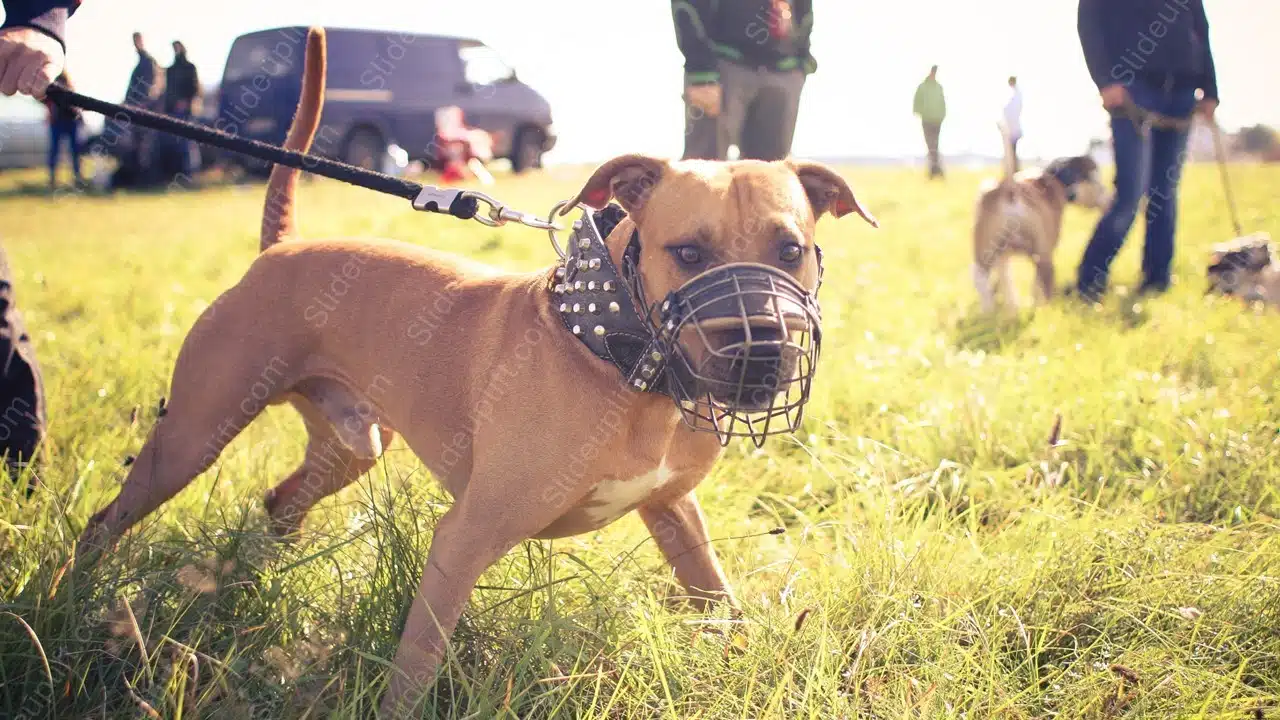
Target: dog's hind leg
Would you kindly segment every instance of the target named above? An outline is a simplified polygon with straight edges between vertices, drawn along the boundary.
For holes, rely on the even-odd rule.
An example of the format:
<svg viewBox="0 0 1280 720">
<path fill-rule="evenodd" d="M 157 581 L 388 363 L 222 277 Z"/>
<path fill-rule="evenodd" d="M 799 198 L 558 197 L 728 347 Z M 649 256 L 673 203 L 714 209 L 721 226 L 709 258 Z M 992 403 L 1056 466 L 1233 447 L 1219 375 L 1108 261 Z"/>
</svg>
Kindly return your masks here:
<svg viewBox="0 0 1280 720">
<path fill-rule="evenodd" d="M 127 530 L 189 484 L 196 477 L 211 466 L 225 447 L 269 404 L 278 400 L 292 381 L 292 364 L 278 354 L 264 360 L 265 353 L 255 355 L 220 352 L 226 332 L 206 316 L 203 327 L 193 330 L 178 356 L 172 380 L 170 401 L 131 466 L 120 492 L 106 507 L 91 518 L 78 543 L 77 555 L 110 548 Z"/>
<path fill-rule="evenodd" d="M 1053 296 L 1054 292 L 1055 275 L 1052 260 L 1037 256 L 1035 265 L 1036 269 L 1036 287 L 1038 294 L 1042 301 L 1047 303 Z"/>
<path fill-rule="evenodd" d="M 1007 257 L 1002 259 L 997 270 L 998 279 L 999 293 L 1005 306 L 1010 309 L 1015 309 L 1018 307 L 1019 299 L 1012 280 L 1011 271 L 1011 262 Z"/>
<path fill-rule="evenodd" d="M 275 533 L 286 537 L 298 530 L 307 512 L 319 501 L 345 487 L 371 469 L 394 437 L 394 432 L 378 425 L 370 414 L 360 412 L 360 402 L 341 402 L 348 395 L 335 384 L 322 381 L 316 383 L 302 383 L 304 390 L 290 400 L 303 417 L 309 436 L 305 457 L 297 469 L 287 478 L 267 493 L 265 504 Z"/>
<path fill-rule="evenodd" d="M 995 303 L 992 284 L 991 268 L 979 262 L 975 262 L 972 267 L 973 282 L 979 296 L 980 306 L 984 313 L 992 312 L 995 308 Z"/>
</svg>

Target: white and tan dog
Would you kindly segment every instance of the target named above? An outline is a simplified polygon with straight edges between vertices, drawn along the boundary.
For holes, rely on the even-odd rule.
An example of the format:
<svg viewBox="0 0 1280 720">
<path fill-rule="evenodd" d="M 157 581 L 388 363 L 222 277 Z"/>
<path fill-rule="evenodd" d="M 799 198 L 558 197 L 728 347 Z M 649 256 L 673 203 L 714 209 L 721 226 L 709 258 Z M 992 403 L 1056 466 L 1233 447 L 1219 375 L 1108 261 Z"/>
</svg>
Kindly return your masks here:
<svg viewBox="0 0 1280 720">
<path fill-rule="evenodd" d="M 382 710 L 398 716 L 422 701 L 476 581 L 489 566 L 526 539 L 562 537 L 596 530 L 635 509 L 695 602 L 736 603 L 709 539 L 694 491 L 724 451 L 718 436 L 681 423 L 680 406 L 667 394 L 637 391 L 566 326 L 561 314 L 569 303 L 555 293 L 556 268 L 520 274 L 504 273 L 460 258 L 395 241 L 343 240 L 280 242 L 293 232 L 296 171 L 278 166 L 271 171 L 259 256 L 241 279 L 194 322 L 175 363 L 168 407 L 139 452 L 117 497 L 93 517 L 78 543 L 79 560 L 113 547 L 123 533 L 193 481 L 267 405 L 290 402 L 304 417 L 310 440 L 302 465 L 267 494 L 266 508 L 277 531 L 291 534 L 314 503 L 346 486 L 370 469 L 397 432 L 455 499 L 436 527 L 418 591 L 409 611 Z M 628 214 L 603 241 L 610 261 L 621 268 L 628 246 L 646 298 L 662 298 L 727 262 L 747 261 L 814 293 L 821 272 L 813 234 L 819 217 L 857 212 L 873 224 L 843 179 L 821 164 L 798 162 L 675 163 L 629 154 L 598 167 L 572 203 L 601 208 L 614 197 Z M 314 29 L 308 39 L 303 95 L 285 146 L 305 152 L 317 128 L 325 71 L 323 33 Z M 350 290 L 338 300 L 318 304 L 336 276 L 350 280 Z M 589 446 L 589 462 L 569 466 Z M 556 430 L 530 436 L 529 428 L 551 426 Z"/>
<path fill-rule="evenodd" d="M 1011 149 L 1006 138 L 1005 147 L 1004 175 L 998 180 L 988 180 L 980 187 L 973 231 L 974 262 L 972 267 L 973 279 L 983 312 L 992 312 L 996 306 L 992 274 L 997 273 L 1000 294 L 1006 307 L 1016 307 L 1017 299 L 1010 277 L 1010 258 L 1019 255 L 1029 257 L 1036 267 L 1036 281 L 1033 291 L 1046 301 L 1054 292 L 1054 252 L 1058 244 L 1066 205 L 1072 203 L 1094 209 L 1104 209 L 1111 203 L 1111 194 L 1100 180 L 1097 163 L 1087 155 L 1057 159 L 1045 168 L 1030 168 L 1014 173 Z"/>
</svg>

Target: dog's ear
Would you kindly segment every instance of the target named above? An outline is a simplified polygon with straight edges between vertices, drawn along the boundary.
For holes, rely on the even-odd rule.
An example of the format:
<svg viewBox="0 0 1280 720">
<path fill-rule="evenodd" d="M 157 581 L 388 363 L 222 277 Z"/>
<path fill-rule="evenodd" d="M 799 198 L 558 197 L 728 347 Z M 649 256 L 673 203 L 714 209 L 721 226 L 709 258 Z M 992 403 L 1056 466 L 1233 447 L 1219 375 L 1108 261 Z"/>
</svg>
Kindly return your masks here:
<svg viewBox="0 0 1280 720">
<path fill-rule="evenodd" d="M 819 217 L 825 212 L 829 212 L 837 219 L 854 211 L 874 227 L 879 227 L 878 221 L 860 205 L 847 181 L 824 164 L 810 161 L 789 161 L 788 165 L 795 172 L 806 192 L 815 217 Z"/>
<path fill-rule="evenodd" d="M 670 165 L 664 160 L 640 154 L 630 154 L 617 157 L 606 162 L 596 169 L 569 206 L 574 207 L 580 203 L 598 209 L 604 208 L 610 200 L 616 198 L 619 204 L 630 214 L 635 214 L 642 209 L 649 198 L 652 191 Z"/>
</svg>

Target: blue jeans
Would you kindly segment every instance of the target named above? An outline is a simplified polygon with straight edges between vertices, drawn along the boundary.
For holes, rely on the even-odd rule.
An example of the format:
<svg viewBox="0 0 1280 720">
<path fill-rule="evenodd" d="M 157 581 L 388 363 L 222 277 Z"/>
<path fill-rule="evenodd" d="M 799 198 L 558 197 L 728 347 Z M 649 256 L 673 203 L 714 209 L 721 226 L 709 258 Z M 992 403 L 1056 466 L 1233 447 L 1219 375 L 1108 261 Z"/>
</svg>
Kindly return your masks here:
<svg viewBox="0 0 1280 720">
<path fill-rule="evenodd" d="M 1115 192 L 1112 204 L 1100 220 L 1084 253 L 1078 272 L 1077 287 L 1083 295 L 1095 297 L 1106 291 L 1110 265 L 1118 253 L 1136 218 L 1140 201 L 1146 196 L 1146 228 L 1143 261 L 1144 288 L 1162 290 L 1169 286 L 1174 247 L 1178 186 L 1185 155 L 1187 132 L 1153 128 L 1148 138 L 1144 138 L 1128 117 L 1113 115 L 1111 122 L 1113 151 L 1115 158 Z M 1127 87 L 1134 103 L 1140 107 L 1174 118 L 1188 118 L 1195 109 L 1195 87 L 1186 83 L 1139 78 Z"/>
<path fill-rule="evenodd" d="M 69 122 L 63 121 L 50 123 L 50 143 L 48 153 L 48 164 L 51 185 L 56 179 L 56 169 L 62 143 L 65 137 L 68 141 L 74 175 L 77 181 L 82 180 L 80 163 L 81 155 L 79 137 L 80 121 Z"/>
</svg>

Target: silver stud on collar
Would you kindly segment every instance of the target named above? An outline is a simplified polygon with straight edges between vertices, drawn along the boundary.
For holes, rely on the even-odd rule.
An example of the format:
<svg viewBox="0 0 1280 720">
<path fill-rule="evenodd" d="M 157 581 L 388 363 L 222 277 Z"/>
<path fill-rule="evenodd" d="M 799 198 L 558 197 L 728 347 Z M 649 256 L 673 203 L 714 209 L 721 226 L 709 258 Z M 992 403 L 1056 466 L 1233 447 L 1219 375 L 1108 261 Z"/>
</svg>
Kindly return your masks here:
<svg viewBox="0 0 1280 720">
<path fill-rule="evenodd" d="M 616 302 L 609 302 L 609 308 L 610 312 L 615 313 L 620 313 L 620 305 Z"/>
<path fill-rule="evenodd" d="M 593 314 L 599 314 L 599 309 L 596 303 L 590 303 L 587 307 L 588 311 Z"/>
<path fill-rule="evenodd" d="M 601 266 L 601 260 L 598 258 L 591 258 L 588 263 L 588 267 L 592 270 L 598 270 Z"/>
<path fill-rule="evenodd" d="M 589 238 L 584 238 L 579 241 L 579 250 L 588 250 L 591 246 L 591 242 Z"/>
<path fill-rule="evenodd" d="M 558 279 L 564 279 L 566 273 L 566 269 L 562 266 L 555 268 L 555 277 Z"/>
<path fill-rule="evenodd" d="M 576 281 L 574 284 L 574 289 L 577 291 L 581 291 L 584 289 L 584 285 L 583 281 Z"/>
<path fill-rule="evenodd" d="M 605 292 L 613 292 L 616 287 L 615 283 L 612 281 L 604 281 L 602 288 Z"/>
<path fill-rule="evenodd" d="M 670 301 L 664 301 L 663 305 L 662 306 L 662 311 L 665 311 L 664 312 L 668 310 L 670 306 Z"/>
<path fill-rule="evenodd" d="M 595 281 L 588 281 L 587 286 L 587 291 L 595 291 L 597 284 Z"/>
<path fill-rule="evenodd" d="M 559 307 L 559 311 L 563 313 L 568 312 L 570 306 L 566 303 L 561 303 Z"/>
<path fill-rule="evenodd" d="M 554 292 L 557 294 L 562 294 L 566 292 L 566 284 L 562 283 L 557 283 L 554 288 Z"/>
<path fill-rule="evenodd" d="M 577 269 L 581 271 L 588 269 L 588 262 L 582 258 L 577 261 Z"/>
<path fill-rule="evenodd" d="M 633 384 L 634 387 L 642 391 L 647 390 L 648 386 L 647 382 L 642 381 L 637 379 Z"/>
<path fill-rule="evenodd" d="M 596 325 L 593 329 L 594 334 L 597 336 L 603 336 L 606 332 L 605 328 L 601 325 Z"/>
<path fill-rule="evenodd" d="M 572 330 L 573 334 L 578 335 L 582 335 L 582 330 L 580 325 L 573 325 Z"/>
<path fill-rule="evenodd" d="M 574 313 L 580 313 L 581 311 L 581 305 L 578 303 L 574 303 L 572 307 Z"/>
<path fill-rule="evenodd" d="M 574 230 L 580 230 L 582 227 L 582 220 L 579 219 L 574 221 L 573 226 L 572 226 Z"/>
<path fill-rule="evenodd" d="M 641 373 L 643 377 L 647 378 L 651 378 L 653 374 L 654 370 L 651 366 L 646 364 L 641 366 Z"/>
<path fill-rule="evenodd" d="M 657 351 L 653 351 L 650 356 L 652 360 L 656 363 L 662 362 L 663 358 L 661 353 Z"/>
</svg>

